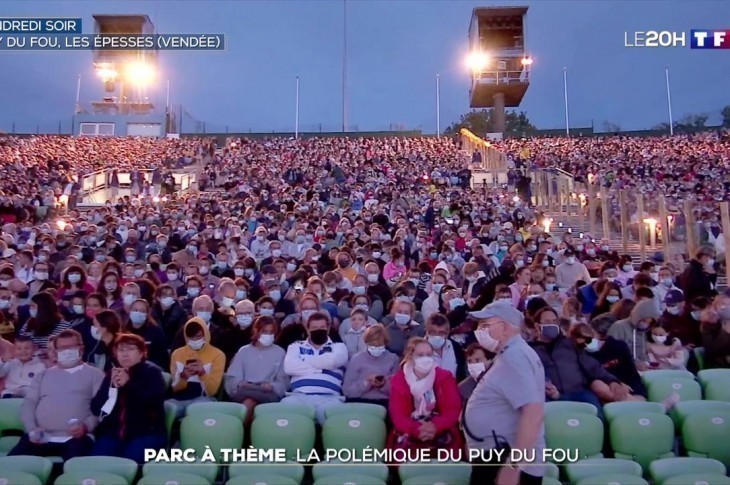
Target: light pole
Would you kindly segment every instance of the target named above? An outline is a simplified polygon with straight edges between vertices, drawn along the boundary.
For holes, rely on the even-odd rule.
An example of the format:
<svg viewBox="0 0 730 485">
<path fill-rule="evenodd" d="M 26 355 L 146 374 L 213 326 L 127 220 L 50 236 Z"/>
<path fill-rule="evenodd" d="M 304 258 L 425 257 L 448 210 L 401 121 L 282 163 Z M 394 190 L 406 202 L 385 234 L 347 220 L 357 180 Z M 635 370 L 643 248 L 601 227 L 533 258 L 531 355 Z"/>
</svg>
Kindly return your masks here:
<svg viewBox="0 0 730 485">
<path fill-rule="evenodd" d="M 665 69 L 666 84 L 667 98 L 668 108 L 669 120 L 670 136 L 673 136 L 673 119 L 672 110 L 671 97 L 670 86 L 669 69 L 668 65 Z"/>
<path fill-rule="evenodd" d="M 436 115 L 437 133 L 437 137 L 440 138 L 440 75 L 436 73 Z"/>
<path fill-rule="evenodd" d="M 296 78 L 296 83 L 295 106 L 295 139 L 298 139 L 299 129 L 299 107 L 300 85 L 300 81 L 298 75 Z"/>
<path fill-rule="evenodd" d="M 343 133 L 347 131 L 347 0 L 343 0 L 343 54 L 342 77 L 342 131 Z"/>
<path fill-rule="evenodd" d="M 563 67 L 564 81 L 564 98 L 565 112 L 566 132 L 566 136 L 570 136 L 569 119 L 569 114 L 568 95 L 567 72 L 567 67 Z"/>
</svg>

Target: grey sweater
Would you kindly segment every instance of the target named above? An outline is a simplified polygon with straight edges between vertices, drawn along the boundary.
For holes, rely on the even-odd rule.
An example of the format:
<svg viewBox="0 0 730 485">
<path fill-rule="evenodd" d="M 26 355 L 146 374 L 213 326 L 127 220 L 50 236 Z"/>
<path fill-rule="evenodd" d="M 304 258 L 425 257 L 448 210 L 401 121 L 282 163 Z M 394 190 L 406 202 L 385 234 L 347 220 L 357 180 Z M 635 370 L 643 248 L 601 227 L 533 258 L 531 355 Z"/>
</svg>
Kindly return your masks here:
<svg viewBox="0 0 730 485">
<path fill-rule="evenodd" d="M 387 378 L 393 376 L 398 369 L 399 359 L 394 353 L 387 351 L 376 358 L 371 355 L 366 350 L 358 353 L 353 356 L 348 364 L 343 383 L 343 394 L 348 398 L 357 398 L 378 400 L 379 399 L 389 399 L 390 391 L 390 380 L 386 380 L 386 384 L 381 388 L 375 388 L 371 387 L 368 381 L 369 376 L 383 375 Z"/>
<path fill-rule="evenodd" d="M 289 379 L 284 372 L 283 363 L 286 353 L 281 347 L 274 345 L 267 347 L 257 347 L 252 343 L 241 348 L 233 358 L 225 376 L 224 385 L 229 396 L 235 396 L 240 383 L 245 381 L 256 384 L 265 383 L 271 383 L 275 394 L 279 397 L 283 396 L 288 387 Z"/>
<path fill-rule="evenodd" d="M 57 366 L 49 368 L 35 376 L 22 404 L 21 417 L 27 433 L 39 427 L 43 429 L 49 437 L 66 437 L 70 419 L 77 419 L 85 424 L 89 432 L 93 431 L 97 423 L 97 418 L 91 413 L 90 402 L 97 392 L 104 378 L 104 374 L 98 369 L 87 364 L 81 364 L 73 369 L 63 369 Z"/>
</svg>

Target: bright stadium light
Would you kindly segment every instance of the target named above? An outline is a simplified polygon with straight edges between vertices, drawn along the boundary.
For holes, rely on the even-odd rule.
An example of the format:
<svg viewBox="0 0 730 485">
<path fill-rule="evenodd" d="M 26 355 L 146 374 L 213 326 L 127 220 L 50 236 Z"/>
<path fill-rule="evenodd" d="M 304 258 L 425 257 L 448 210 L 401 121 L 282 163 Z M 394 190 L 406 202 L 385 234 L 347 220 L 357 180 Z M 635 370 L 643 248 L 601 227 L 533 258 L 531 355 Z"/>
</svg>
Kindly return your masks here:
<svg viewBox="0 0 730 485">
<path fill-rule="evenodd" d="M 525 57 L 521 60 L 521 64 L 524 66 L 530 66 L 533 62 L 533 60 L 529 57 Z"/>
<path fill-rule="evenodd" d="M 150 84 L 154 80 L 155 74 L 154 69 L 150 64 L 142 62 L 131 62 L 126 66 L 126 70 L 125 72 L 127 81 L 137 86 L 145 86 Z"/>
<path fill-rule="evenodd" d="M 485 52 L 479 51 L 474 51 L 467 56 L 466 63 L 467 65 L 472 71 L 477 72 L 484 70 L 487 66 L 489 62 L 489 56 Z"/>
<path fill-rule="evenodd" d="M 96 74 L 105 82 L 111 81 L 115 79 L 119 73 L 114 69 L 113 65 L 106 63 L 102 63 L 104 64 L 99 64 L 96 70 Z"/>
</svg>

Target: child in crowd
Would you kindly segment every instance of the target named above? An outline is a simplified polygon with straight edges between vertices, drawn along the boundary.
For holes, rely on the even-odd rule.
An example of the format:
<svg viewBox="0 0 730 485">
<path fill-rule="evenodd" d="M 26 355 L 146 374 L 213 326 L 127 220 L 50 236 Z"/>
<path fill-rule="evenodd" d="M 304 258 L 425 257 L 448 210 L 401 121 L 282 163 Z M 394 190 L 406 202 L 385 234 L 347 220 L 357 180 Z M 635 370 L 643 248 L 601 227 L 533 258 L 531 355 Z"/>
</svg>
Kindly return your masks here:
<svg viewBox="0 0 730 485">
<path fill-rule="evenodd" d="M 31 338 L 26 336 L 18 336 L 15 340 L 15 356 L 11 357 L 12 353 L 9 349 L 5 351 L 0 359 L 0 377 L 6 377 L 5 387 L 0 396 L 3 398 L 8 398 L 15 397 L 20 398 L 25 397 L 26 392 L 30 385 L 33 378 L 39 373 L 45 369 L 45 365 L 38 359 L 34 355 L 35 348 Z"/>
</svg>

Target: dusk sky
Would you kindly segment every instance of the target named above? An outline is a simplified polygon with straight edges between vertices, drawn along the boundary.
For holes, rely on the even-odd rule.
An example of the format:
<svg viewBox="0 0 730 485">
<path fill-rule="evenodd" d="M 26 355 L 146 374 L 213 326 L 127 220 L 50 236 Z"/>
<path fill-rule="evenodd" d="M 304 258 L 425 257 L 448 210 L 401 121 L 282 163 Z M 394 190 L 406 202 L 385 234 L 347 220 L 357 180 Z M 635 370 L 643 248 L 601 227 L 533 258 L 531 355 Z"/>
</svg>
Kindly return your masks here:
<svg viewBox="0 0 730 485">
<path fill-rule="evenodd" d="M 571 126 L 590 126 L 592 119 L 599 130 L 607 119 L 625 129 L 645 129 L 667 120 L 665 66 L 670 66 L 674 120 L 690 113 L 709 113 L 709 124 L 718 124 L 720 108 L 729 104 L 730 50 L 699 51 L 688 48 L 624 48 L 624 31 L 669 30 L 686 32 L 689 43 L 689 29 L 730 29 L 730 8 L 727 1 L 435 1 L 384 1 L 348 0 L 348 124 L 361 130 L 388 130 L 392 123 L 432 133 L 436 130 L 435 75 L 441 74 L 441 129 L 468 110 L 469 73 L 464 65 L 469 23 L 474 6 L 529 5 L 526 45 L 534 60 L 529 89 L 521 107 L 538 128 L 564 127 L 563 67 L 567 66 Z M 226 52 L 162 52 L 157 85 L 151 95 L 163 106 L 166 80 L 170 79 L 172 104 L 180 104 L 198 121 L 206 121 L 206 131 L 273 131 L 294 130 L 295 76 L 301 79 L 300 130 L 339 130 L 341 126 L 341 88 L 343 29 L 343 0 L 295 1 L 67 1 L 3 0 L 2 17 L 82 17 L 84 34 L 93 32 L 93 14 L 148 14 L 160 33 L 225 33 Z M 103 91 L 100 80 L 94 76 L 91 52 L 0 52 L 0 130 L 10 131 L 13 121 L 18 132 L 54 130 L 60 120 L 67 131 L 73 113 L 78 75 L 82 75 L 82 103 L 100 99 Z"/>
</svg>

